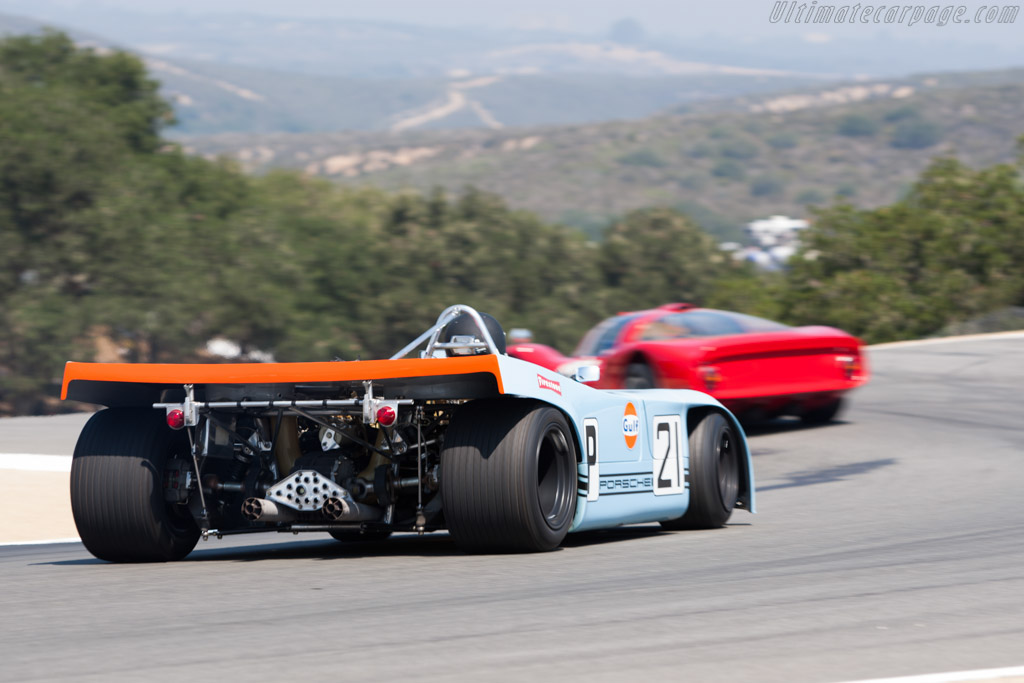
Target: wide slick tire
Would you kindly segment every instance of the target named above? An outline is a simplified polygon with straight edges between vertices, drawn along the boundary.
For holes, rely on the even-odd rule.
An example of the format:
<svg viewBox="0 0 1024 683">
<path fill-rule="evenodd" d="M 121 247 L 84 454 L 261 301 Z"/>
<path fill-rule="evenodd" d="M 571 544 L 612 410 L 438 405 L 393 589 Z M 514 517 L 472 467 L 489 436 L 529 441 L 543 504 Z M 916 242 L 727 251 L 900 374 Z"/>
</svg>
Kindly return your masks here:
<svg viewBox="0 0 1024 683">
<path fill-rule="evenodd" d="M 196 546 L 200 531 L 185 506 L 165 502 L 163 492 L 164 465 L 172 457 L 190 458 L 187 434 L 168 429 L 162 412 L 151 409 L 112 408 L 98 412 L 85 424 L 75 449 L 70 476 L 70 491 L 73 516 L 84 546 L 97 558 L 113 562 L 154 562 L 178 560 L 186 556 Z"/>
<path fill-rule="evenodd" d="M 445 521 L 451 535 L 460 548 L 470 552 L 532 552 L 552 550 L 560 545 L 567 534 L 575 513 L 577 481 L 577 463 L 572 433 L 564 415 L 556 408 L 532 401 L 482 400 L 465 404 L 454 417 L 446 435 L 441 457 L 441 489 Z"/>
<path fill-rule="evenodd" d="M 675 530 L 684 529 L 709 529 L 722 527 L 730 517 L 739 497 L 741 468 L 740 461 L 742 445 L 736 431 L 726 418 L 720 412 L 710 412 L 700 419 L 689 435 L 690 499 L 688 509 L 682 517 L 661 523 L 664 528 Z"/>
</svg>

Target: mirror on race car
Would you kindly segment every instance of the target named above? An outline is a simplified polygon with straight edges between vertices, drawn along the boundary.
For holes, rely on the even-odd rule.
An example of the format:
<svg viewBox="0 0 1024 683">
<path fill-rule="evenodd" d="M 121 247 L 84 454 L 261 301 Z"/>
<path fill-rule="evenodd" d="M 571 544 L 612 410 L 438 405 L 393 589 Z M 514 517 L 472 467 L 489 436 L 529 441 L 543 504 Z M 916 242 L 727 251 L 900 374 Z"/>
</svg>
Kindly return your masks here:
<svg viewBox="0 0 1024 683">
<path fill-rule="evenodd" d="M 597 382 L 600 378 L 600 367 L 596 365 L 581 365 L 575 369 L 573 377 L 577 382 L 584 383 Z"/>
</svg>

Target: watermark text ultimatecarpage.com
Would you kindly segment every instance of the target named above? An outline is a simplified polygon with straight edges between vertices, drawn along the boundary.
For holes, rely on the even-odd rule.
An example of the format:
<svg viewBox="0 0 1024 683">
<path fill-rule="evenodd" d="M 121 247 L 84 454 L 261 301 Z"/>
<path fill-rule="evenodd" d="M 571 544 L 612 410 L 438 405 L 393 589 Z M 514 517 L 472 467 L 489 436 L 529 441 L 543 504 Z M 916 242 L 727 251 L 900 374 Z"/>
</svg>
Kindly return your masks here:
<svg viewBox="0 0 1024 683">
<path fill-rule="evenodd" d="M 929 24 L 941 27 L 950 24 L 1006 24 L 1015 22 L 1021 5 L 984 5 L 974 8 L 963 5 L 876 5 L 859 3 L 850 5 L 824 5 L 815 0 L 809 3 L 798 0 L 776 0 L 768 21 L 772 23 L 826 24 L 870 24 L 900 24 L 908 26 L 919 24 Z"/>
</svg>

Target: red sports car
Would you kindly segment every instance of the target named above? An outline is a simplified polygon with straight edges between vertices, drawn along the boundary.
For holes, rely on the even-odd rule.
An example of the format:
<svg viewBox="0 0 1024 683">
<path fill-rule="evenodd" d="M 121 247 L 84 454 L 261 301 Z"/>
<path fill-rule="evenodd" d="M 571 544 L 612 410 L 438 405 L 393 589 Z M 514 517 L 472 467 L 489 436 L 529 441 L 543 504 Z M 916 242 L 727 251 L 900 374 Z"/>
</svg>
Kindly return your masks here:
<svg viewBox="0 0 1024 683">
<path fill-rule="evenodd" d="M 553 348 L 535 343 L 520 343 L 510 334 L 509 354 L 570 376 L 582 365 L 599 365 L 601 378 L 593 385 L 603 388 L 691 388 L 709 393 L 738 415 L 749 420 L 794 414 L 811 424 L 831 421 L 841 408 L 844 393 L 867 382 L 868 375 L 858 339 L 838 329 L 823 326 L 793 327 L 748 315 L 676 303 L 649 310 L 622 313 L 598 324 L 585 335 L 572 357 L 565 357 Z"/>
</svg>

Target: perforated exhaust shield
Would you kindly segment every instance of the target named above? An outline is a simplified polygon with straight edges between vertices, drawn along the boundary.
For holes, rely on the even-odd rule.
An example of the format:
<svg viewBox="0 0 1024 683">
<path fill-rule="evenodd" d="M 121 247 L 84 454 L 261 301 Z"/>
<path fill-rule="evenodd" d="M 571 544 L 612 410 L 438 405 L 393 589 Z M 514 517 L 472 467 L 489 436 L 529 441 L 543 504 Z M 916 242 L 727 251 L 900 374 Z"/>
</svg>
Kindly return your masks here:
<svg viewBox="0 0 1024 683">
<path fill-rule="evenodd" d="M 322 474 L 314 470 L 298 470 L 273 485 L 267 492 L 266 498 L 280 505 L 303 511 L 315 511 L 321 509 L 326 501 L 330 498 L 337 498 L 347 500 L 352 500 L 351 494 L 346 490 L 327 478 Z"/>
</svg>

